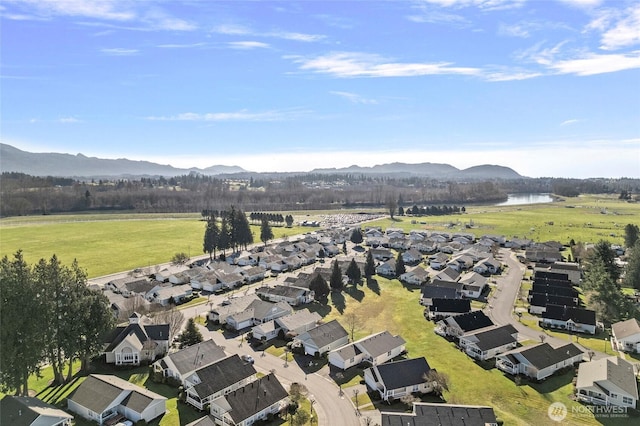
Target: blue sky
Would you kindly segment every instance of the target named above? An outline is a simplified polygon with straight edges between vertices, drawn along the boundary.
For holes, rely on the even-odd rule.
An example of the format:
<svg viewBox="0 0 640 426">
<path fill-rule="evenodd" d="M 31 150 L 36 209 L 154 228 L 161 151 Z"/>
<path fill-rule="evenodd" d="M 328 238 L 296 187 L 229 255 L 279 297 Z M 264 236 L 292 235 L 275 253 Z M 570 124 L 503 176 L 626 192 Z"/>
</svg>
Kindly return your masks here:
<svg viewBox="0 0 640 426">
<path fill-rule="evenodd" d="M 1 57 L 1 141 L 32 152 L 82 153 L 91 156 L 147 160 L 182 167 L 205 167 L 218 164 L 237 165 L 252 171 L 307 171 L 317 167 L 369 166 L 396 161 L 446 163 L 461 168 L 482 164 L 507 165 L 526 177 L 640 177 L 640 1 L 544 0 L 300 1 L 252 1 L 4 0 L 0 5 Z"/>
</svg>

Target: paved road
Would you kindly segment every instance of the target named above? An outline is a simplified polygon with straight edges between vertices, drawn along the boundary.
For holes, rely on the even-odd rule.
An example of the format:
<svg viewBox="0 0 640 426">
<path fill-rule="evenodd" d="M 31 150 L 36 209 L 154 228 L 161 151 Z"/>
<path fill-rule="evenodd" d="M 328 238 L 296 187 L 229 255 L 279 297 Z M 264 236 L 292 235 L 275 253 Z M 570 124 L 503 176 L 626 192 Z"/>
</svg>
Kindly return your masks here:
<svg viewBox="0 0 640 426">
<path fill-rule="evenodd" d="M 542 331 L 533 329 L 528 327 L 516 320 L 514 313 L 515 300 L 518 296 L 521 282 L 525 272 L 525 266 L 517 260 L 515 253 L 508 249 L 500 249 L 500 255 L 502 262 L 508 264 L 507 273 L 502 275 L 496 279 L 496 289 L 493 294 L 484 310 L 487 315 L 498 325 L 512 324 L 518 331 L 520 340 L 530 340 L 539 341 Z M 555 337 L 546 333 L 545 342 L 555 347 L 561 346 L 567 344 L 569 340 Z M 602 352 L 596 351 L 593 359 L 597 359 L 610 356 Z M 582 346 L 578 344 L 586 354 L 590 349 Z M 575 344 L 575 340 L 571 340 Z"/>
<path fill-rule="evenodd" d="M 324 426 L 334 425 L 347 426 L 359 426 L 362 418 L 356 415 L 355 407 L 346 392 L 340 396 L 340 389 L 328 376 L 328 367 L 324 367 L 316 372 L 306 375 L 302 366 L 307 366 L 309 361 L 313 362 L 313 358 L 306 356 L 296 356 L 297 362 L 292 360 L 291 354 L 288 355 L 288 362 L 269 353 L 257 352 L 246 342 L 240 344 L 241 340 L 237 337 L 227 339 L 220 331 L 210 331 L 204 327 L 200 326 L 204 339 L 211 338 L 219 345 L 223 346 L 228 354 L 251 355 L 255 361 L 254 365 L 258 371 L 265 373 L 273 371 L 284 386 L 288 388 L 292 383 L 296 382 L 304 384 L 310 392 L 308 398 L 316 401 L 313 407 L 319 425 Z M 378 412 L 366 412 L 373 420 L 372 424 L 380 423 Z"/>
</svg>

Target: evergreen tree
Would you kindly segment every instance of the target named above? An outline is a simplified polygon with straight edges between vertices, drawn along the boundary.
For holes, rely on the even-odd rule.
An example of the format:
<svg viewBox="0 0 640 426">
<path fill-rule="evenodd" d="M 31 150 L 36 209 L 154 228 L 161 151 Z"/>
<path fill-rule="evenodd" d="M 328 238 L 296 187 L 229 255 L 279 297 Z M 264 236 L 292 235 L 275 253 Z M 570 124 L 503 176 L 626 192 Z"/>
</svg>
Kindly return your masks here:
<svg viewBox="0 0 640 426">
<path fill-rule="evenodd" d="M 614 283 L 617 283 L 620 273 L 619 269 L 615 262 L 615 258 L 616 256 L 609 242 L 605 240 L 600 240 L 595 246 L 593 251 L 589 257 L 589 262 L 591 266 L 601 260 L 604 267 Z"/>
<path fill-rule="evenodd" d="M 370 278 L 372 276 L 376 273 L 375 269 L 375 265 L 373 257 L 371 250 L 370 249 L 367 253 L 364 270 L 365 276 L 366 278 Z"/>
<path fill-rule="evenodd" d="M 225 255 L 226 250 L 231 247 L 231 232 L 230 225 L 228 221 L 226 214 L 222 219 L 218 239 L 216 244 L 217 248 L 223 252 L 223 255 Z"/>
<path fill-rule="evenodd" d="M 260 238 L 261 240 L 264 244 L 266 246 L 268 241 L 274 238 L 273 232 L 269 223 L 267 219 L 263 218 L 261 222 Z"/>
<path fill-rule="evenodd" d="M 625 236 L 624 240 L 626 248 L 632 248 L 638 240 L 640 235 L 640 228 L 635 224 L 627 224 L 625 227 Z"/>
<path fill-rule="evenodd" d="M 342 274 L 339 267 L 337 260 L 334 260 L 332 268 L 332 272 L 330 278 L 330 286 L 333 291 L 341 291 L 343 287 Z"/>
<path fill-rule="evenodd" d="M 32 279 L 32 273 L 31 269 L 24 260 L 22 252 L 18 251 L 10 261 L 5 255 L 0 262 L 0 287 L 2 294 L 0 301 L 0 349 L 2 353 L 0 357 L 0 389 L 4 392 L 14 392 L 18 395 L 28 396 L 28 379 L 30 375 L 38 373 L 44 360 L 42 356 L 45 350 L 45 343 L 43 330 L 49 321 L 44 317 L 42 304 L 44 296 Z"/>
<path fill-rule="evenodd" d="M 253 243 L 253 235 L 249 223 L 245 214 L 242 210 L 238 210 L 232 209 L 234 213 L 233 220 L 232 224 L 233 224 L 234 233 L 233 234 L 236 239 L 234 246 L 236 245 L 242 247 L 246 250 L 247 246 Z"/>
<path fill-rule="evenodd" d="M 217 224 L 215 217 L 209 217 L 205 230 L 203 248 L 204 253 L 209 253 L 210 261 L 212 258 L 212 252 L 215 258 L 215 251 L 217 247 L 220 231 Z"/>
<path fill-rule="evenodd" d="M 329 294 L 330 290 L 329 286 L 324 278 L 320 274 L 316 274 L 309 284 L 309 289 L 313 291 L 315 295 L 314 299 L 322 302 L 326 302 L 328 294 Z"/>
<path fill-rule="evenodd" d="M 625 268 L 625 273 L 623 281 L 625 287 L 630 287 L 635 289 L 640 290 L 640 240 L 637 240 L 634 245 L 634 246 L 628 249 L 629 253 L 628 254 L 627 264 Z"/>
<path fill-rule="evenodd" d="M 356 245 L 360 245 L 363 241 L 363 236 L 360 228 L 354 228 L 352 232 L 350 237 L 350 241 Z"/>
<path fill-rule="evenodd" d="M 352 284 L 356 284 L 361 281 L 362 276 L 361 271 L 356 262 L 353 258 L 352 259 L 346 272 L 346 274 L 349 278 L 349 279 Z"/>
<path fill-rule="evenodd" d="M 343 254 L 347 255 L 347 246 L 346 241 L 344 241 L 342 247 Z"/>
<path fill-rule="evenodd" d="M 285 218 L 286 226 L 290 228 L 293 225 L 294 219 L 292 215 L 287 215 Z"/>
<path fill-rule="evenodd" d="M 198 329 L 194 319 L 193 318 L 189 318 L 185 329 L 178 338 L 179 348 L 182 349 L 194 345 L 203 341 L 203 337 L 201 333 Z"/>
<path fill-rule="evenodd" d="M 400 276 L 400 275 L 405 273 L 406 272 L 406 268 L 401 253 L 398 253 L 396 260 L 395 267 L 396 276 Z"/>
</svg>

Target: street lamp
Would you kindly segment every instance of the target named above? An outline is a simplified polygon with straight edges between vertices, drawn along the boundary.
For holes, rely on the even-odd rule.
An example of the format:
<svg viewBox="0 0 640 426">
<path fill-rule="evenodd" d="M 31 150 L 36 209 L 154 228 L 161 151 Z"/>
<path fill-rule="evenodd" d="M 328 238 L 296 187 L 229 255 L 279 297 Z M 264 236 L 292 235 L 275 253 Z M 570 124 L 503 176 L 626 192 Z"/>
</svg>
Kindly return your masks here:
<svg viewBox="0 0 640 426">
<path fill-rule="evenodd" d="M 312 395 L 310 399 L 309 398 L 310 406 L 310 423 L 313 423 L 313 417 L 314 419 L 313 412 L 313 406 L 315 403 L 316 402 Z"/>
</svg>

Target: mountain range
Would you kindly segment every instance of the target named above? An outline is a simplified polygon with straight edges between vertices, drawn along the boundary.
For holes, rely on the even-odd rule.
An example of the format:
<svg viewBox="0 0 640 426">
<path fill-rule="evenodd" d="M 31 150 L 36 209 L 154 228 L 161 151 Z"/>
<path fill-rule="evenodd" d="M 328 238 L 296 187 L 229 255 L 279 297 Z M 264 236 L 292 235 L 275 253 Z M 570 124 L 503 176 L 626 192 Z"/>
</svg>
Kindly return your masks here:
<svg viewBox="0 0 640 426">
<path fill-rule="evenodd" d="M 10 145 L 0 143 L 0 171 L 5 172 L 18 172 L 36 176 L 56 176 L 80 178 L 127 178 L 149 176 L 160 176 L 169 177 L 195 173 L 207 175 L 233 175 L 239 177 L 245 177 L 253 175 L 298 175 L 304 173 L 329 174 L 356 174 L 407 177 L 415 176 L 439 179 L 464 180 L 499 179 L 519 179 L 524 178 L 511 168 L 495 165 L 480 165 L 464 169 L 459 169 L 448 164 L 430 163 L 409 164 L 405 163 L 394 163 L 378 165 L 371 167 L 362 167 L 355 165 L 344 168 L 327 168 L 315 169 L 308 172 L 266 173 L 251 172 L 237 166 L 216 165 L 202 169 L 198 168 L 178 168 L 146 161 L 137 161 L 126 159 L 103 159 L 79 154 L 75 155 L 60 153 L 33 153 L 21 150 Z"/>
</svg>

